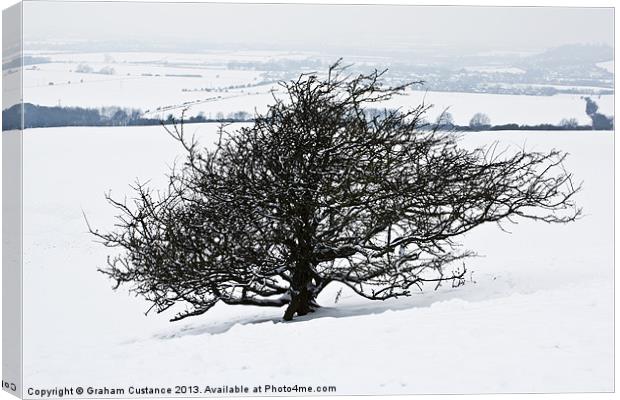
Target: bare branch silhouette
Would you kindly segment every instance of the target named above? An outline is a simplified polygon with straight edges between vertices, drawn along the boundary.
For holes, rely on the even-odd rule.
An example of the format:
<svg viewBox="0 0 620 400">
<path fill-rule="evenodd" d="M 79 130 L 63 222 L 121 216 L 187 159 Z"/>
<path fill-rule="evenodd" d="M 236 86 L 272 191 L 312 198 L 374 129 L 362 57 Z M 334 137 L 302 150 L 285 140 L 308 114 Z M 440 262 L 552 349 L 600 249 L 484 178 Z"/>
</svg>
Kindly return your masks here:
<svg viewBox="0 0 620 400">
<path fill-rule="evenodd" d="M 175 316 L 174 320 L 202 314 L 218 303 L 285 307 L 284 320 L 314 311 L 318 294 L 331 282 L 340 282 L 367 299 L 380 300 L 405 296 L 431 282 L 433 288 L 446 281 L 457 287 L 463 283 L 466 270 L 462 260 L 474 253 L 458 249 L 457 237 L 486 222 L 503 223 L 523 218 L 561 224 L 575 220 L 581 212 L 572 199 L 580 188 L 563 166 L 566 154 L 555 150 L 545 153 L 500 150 L 496 146 L 467 150 L 458 146 L 459 136 L 423 127 L 423 117 L 429 106 L 423 104 L 410 110 L 388 110 L 370 115 L 366 109 L 401 93 L 408 85 L 393 87 L 384 84 L 384 71 L 355 75 L 338 62 L 330 68 L 324 79 L 317 74 L 302 74 L 297 80 L 280 83 L 287 96 L 274 97 L 274 104 L 250 126 L 228 134 L 222 127 L 215 150 L 202 149 L 194 138 L 184 136 L 182 120 L 164 128 L 184 147 L 187 157 L 184 166 L 173 169 L 166 193 L 155 192 L 143 184 L 135 184 L 135 198 L 121 202 L 107 198 L 119 212 L 116 231 L 103 233 L 90 229 L 107 246 L 123 249 L 102 272 L 152 302 L 154 310 L 161 312 L 180 302 L 187 305 L 187 310 Z"/>
</svg>

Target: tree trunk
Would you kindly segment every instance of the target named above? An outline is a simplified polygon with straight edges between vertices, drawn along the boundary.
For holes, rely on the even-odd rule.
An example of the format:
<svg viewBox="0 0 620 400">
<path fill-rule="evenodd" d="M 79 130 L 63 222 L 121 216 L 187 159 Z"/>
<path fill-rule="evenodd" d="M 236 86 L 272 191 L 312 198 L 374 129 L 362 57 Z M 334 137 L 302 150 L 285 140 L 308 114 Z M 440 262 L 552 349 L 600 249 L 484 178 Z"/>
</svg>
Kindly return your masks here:
<svg viewBox="0 0 620 400">
<path fill-rule="evenodd" d="M 289 291 L 291 299 L 283 317 L 284 320 L 288 321 L 292 320 L 295 314 L 302 316 L 311 312 L 315 304 L 314 299 L 317 294 L 315 288 L 312 282 L 314 276 L 313 269 L 314 256 L 313 251 L 313 239 L 315 232 L 315 228 L 312 217 L 314 213 L 312 209 L 307 205 L 311 203 L 310 199 L 303 199 L 299 203 L 297 213 L 300 221 L 304 221 L 295 227 L 295 232 L 297 240 L 297 245 L 292 249 L 291 254 L 295 265 Z"/>
<path fill-rule="evenodd" d="M 309 262 L 305 260 L 297 264 L 293 277 L 290 290 L 291 298 L 290 302 L 284 314 L 283 319 L 287 321 L 292 320 L 295 314 L 302 316 L 314 311 L 314 307 L 316 306 L 315 299 L 316 294 L 314 290 L 312 290 L 312 278 L 310 264 Z"/>
<path fill-rule="evenodd" d="M 306 289 L 297 294 L 293 294 L 290 302 L 284 314 L 283 318 L 286 322 L 292 320 L 295 314 L 302 316 L 307 314 L 312 311 L 312 303 L 310 298 L 309 291 Z"/>
</svg>

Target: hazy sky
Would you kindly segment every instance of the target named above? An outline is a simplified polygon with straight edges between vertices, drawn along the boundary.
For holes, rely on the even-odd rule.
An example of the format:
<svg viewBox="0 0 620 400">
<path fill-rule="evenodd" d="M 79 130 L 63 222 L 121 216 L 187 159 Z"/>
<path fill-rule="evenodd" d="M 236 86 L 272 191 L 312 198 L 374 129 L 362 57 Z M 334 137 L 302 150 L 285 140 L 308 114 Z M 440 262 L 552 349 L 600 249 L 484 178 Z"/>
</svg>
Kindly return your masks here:
<svg viewBox="0 0 620 400">
<path fill-rule="evenodd" d="M 102 41 L 156 41 L 188 43 L 216 43 L 289 46 L 300 50 L 332 45 L 356 48 L 378 46 L 400 47 L 407 46 L 432 46 L 463 47 L 481 50 L 516 50 L 539 49 L 570 43 L 600 43 L 613 45 L 613 12 L 612 8 L 481 7 L 415 6 L 238 4 L 84 2 L 49 2 L 27 1 L 24 7 L 24 40 L 42 40 L 63 41 L 80 39 Z"/>
</svg>

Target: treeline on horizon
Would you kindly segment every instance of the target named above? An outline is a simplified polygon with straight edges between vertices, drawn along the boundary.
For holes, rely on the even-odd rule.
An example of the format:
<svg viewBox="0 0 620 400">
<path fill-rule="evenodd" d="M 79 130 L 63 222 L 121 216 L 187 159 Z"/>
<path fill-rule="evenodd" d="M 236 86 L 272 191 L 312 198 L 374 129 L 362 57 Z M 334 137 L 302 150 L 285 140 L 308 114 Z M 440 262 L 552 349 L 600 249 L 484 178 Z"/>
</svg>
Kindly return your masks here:
<svg viewBox="0 0 620 400">
<path fill-rule="evenodd" d="M 163 123 L 171 123 L 175 121 L 174 116 L 170 115 L 165 119 L 143 117 L 140 110 L 123 109 L 118 107 L 108 107 L 97 109 L 76 107 L 42 106 L 24 102 L 23 107 L 24 116 L 23 129 L 34 128 L 82 126 L 138 126 L 159 125 Z M 215 118 L 208 118 L 203 115 L 189 117 L 184 120 L 185 123 L 226 122 L 247 122 L 253 120 L 250 114 L 245 112 L 236 112 L 225 116 L 220 114 Z M 2 127 L 3 131 L 21 129 L 22 119 L 20 103 L 2 111 L 3 122 Z"/>
<path fill-rule="evenodd" d="M 165 119 L 143 117 L 139 110 L 124 109 L 117 107 L 110 107 L 99 109 L 94 109 L 77 107 L 43 106 L 27 103 L 23 103 L 24 123 L 23 129 L 34 128 L 82 126 L 145 126 L 175 123 L 174 115 L 170 115 Z M 608 130 L 613 129 L 613 120 L 611 119 L 605 123 L 599 123 L 593 118 L 594 125 L 579 125 L 575 123 L 567 124 L 552 124 L 522 125 L 514 123 L 494 125 L 487 124 L 469 125 L 444 124 L 439 121 L 435 124 L 425 124 L 426 128 L 435 128 L 465 132 L 488 131 L 517 130 Z M 183 119 L 185 123 L 219 123 L 252 122 L 254 118 L 247 112 L 237 112 L 224 116 L 221 112 L 214 118 L 208 118 L 201 114 Z M 2 111 L 3 122 L 2 127 L 3 131 L 22 129 L 21 105 L 17 104 Z"/>
</svg>

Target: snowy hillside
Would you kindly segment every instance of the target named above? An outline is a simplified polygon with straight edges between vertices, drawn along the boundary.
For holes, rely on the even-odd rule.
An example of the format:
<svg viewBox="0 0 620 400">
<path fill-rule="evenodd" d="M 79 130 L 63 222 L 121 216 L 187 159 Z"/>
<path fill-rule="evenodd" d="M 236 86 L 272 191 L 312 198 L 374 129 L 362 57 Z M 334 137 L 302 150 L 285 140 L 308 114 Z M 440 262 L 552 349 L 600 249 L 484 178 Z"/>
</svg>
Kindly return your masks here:
<svg viewBox="0 0 620 400">
<path fill-rule="evenodd" d="M 283 324 L 282 309 L 218 306 L 205 315 L 175 323 L 168 322 L 174 313 L 144 316 L 148 306 L 143 300 L 128 295 L 125 289 L 111 291 L 112 282 L 96 270 L 104 265 L 109 250 L 94 242 L 87 230 L 82 211 L 93 226 L 110 230 L 115 212 L 103 199 L 109 189 L 116 198 L 122 198 L 136 178 L 163 188 L 169 167 L 183 156 L 182 150 L 159 126 L 126 128 L 62 128 L 32 129 L 24 131 L 24 341 L 25 387 L 86 386 L 105 385 L 109 387 L 196 385 L 335 385 L 339 394 L 609 391 L 613 390 L 613 132 L 528 132 L 475 133 L 464 135 L 463 146 L 473 147 L 493 143 L 543 151 L 555 147 L 571 153 L 566 165 L 584 185 L 577 198 L 586 216 L 573 224 L 560 226 L 528 221 L 507 227 L 513 234 L 508 234 L 489 224 L 466 235 L 462 244 L 481 255 L 467 261 L 467 283 L 462 287 L 427 291 L 408 298 L 379 302 L 366 301 L 345 290 L 335 303 L 339 287 L 329 287 L 318 300 L 325 307 L 314 314 Z M 214 141 L 216 125 L 198 124 L 186 127 L 206 145 Z"/>
</svg>

